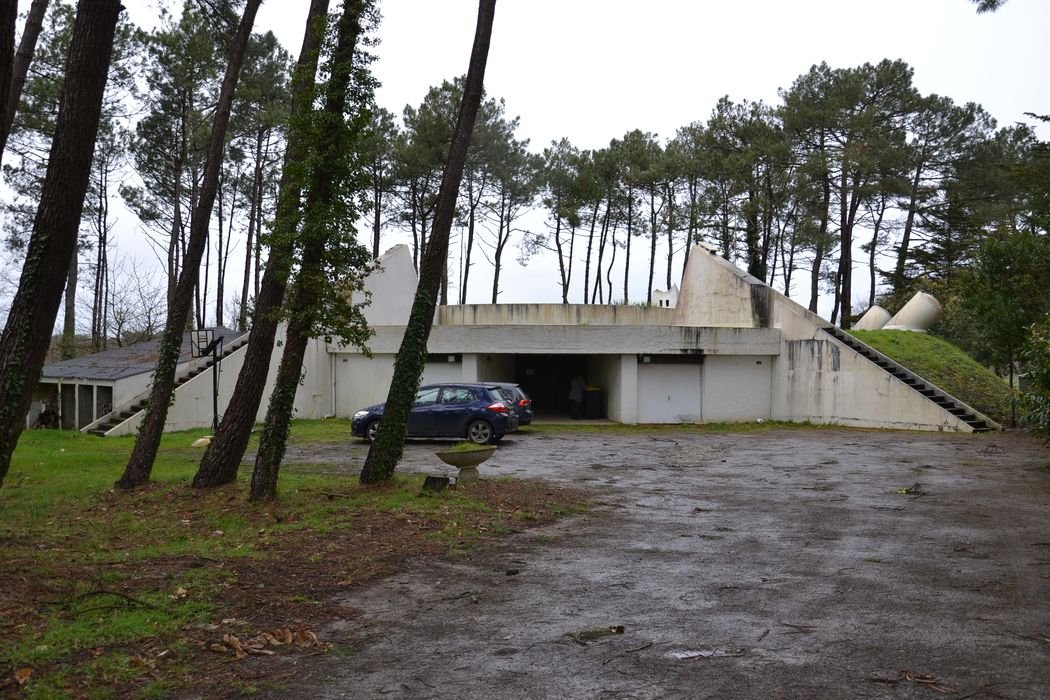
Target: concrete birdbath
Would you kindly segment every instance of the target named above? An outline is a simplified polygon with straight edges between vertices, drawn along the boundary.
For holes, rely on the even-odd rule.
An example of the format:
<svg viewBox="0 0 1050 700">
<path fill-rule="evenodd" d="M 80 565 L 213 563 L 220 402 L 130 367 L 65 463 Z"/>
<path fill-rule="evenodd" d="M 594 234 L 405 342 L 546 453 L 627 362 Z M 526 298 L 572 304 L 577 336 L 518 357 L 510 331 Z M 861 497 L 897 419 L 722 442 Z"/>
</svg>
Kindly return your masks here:
<svg viewBox="0 0 1050 700">
<path fill-rule="evenodd" d="M 435 453 L 444 463 L 459 468 L 457 483 L 467 483 L 477 480 L 479 475 L 477 466 L 490 458 L 497 448 L 495 445 L 474 445 L 469 443 L 462 447 L 458 446 L 448 449 L 439 451 Z"/>
</svg>

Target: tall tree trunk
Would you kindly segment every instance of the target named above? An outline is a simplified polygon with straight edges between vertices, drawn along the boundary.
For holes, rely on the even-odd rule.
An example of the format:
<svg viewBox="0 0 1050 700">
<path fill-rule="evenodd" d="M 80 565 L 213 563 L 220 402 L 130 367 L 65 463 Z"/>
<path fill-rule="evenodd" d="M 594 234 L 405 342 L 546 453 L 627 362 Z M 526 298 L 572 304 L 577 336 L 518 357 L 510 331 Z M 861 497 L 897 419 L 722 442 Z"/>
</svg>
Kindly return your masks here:
<svg viewBox="0 0 1050 700">
<path fill-rule="evenodd" d="M 600 231 L 597 255 L 595 269 L 595 287 L 592 292 L 591 303 L 595 303 L 595 299 L 598 299 L 598 303 L 604 303 L 604 298 L 602 276 L 602 263 L 610 226 L 610 209 L 612 205 L 611 196 L 607 201 L 603 217 L 602 227 Z M 609 290 L 611 298 L 611 285 Z"/>
<path fill-rule="evenodd" d="M 687 184 L 689 195 L 689 222 L 687 226 L 687 235 L 683 261 L 683 272 L 688 263 L 692 245 L 696 242 L 695 240 L 699 226 L 697 214 L 697 201 L 699 194 L 699 179 L 691 177 L 687 180 Z"/>
<path fill-rule="evenodd" d="M 577 232 L 576 234 L 577 224 L 570 224 L 568 260 L 565 287 L 565 295 L 563 299 L 563 303 L 568 303 L 568 294 L 572 279 L 574 258 L 574 251 Z"/>
<path fill-rule="evenodd" d="M 841 273 L 841 269 L 837 269 L 835 274 L 832 311 L 829 321 L 834 325 L 838 319 L 838 315 L 841 309 L 840 301 L 841 299 L 841 281 L 842 277 Z"/>
<path fill-rule="evenodd" d="M 672 272 L 674 252 L 674 233 L 676 221 L 675 220 L 675 193 L 670 182 L 666 186 L 665 199 L 668 208 L 667 223 L 667 237 L 668 249 L 666 275 L 666 287 L 669 292 L 672 286 Z"/>
<path fill-rule="evenodd" d="M 839 281 L 841 285 L 841 327 L 847 329 L 851 327 L 852 321 L 852 259 L 853 231 L 857 213 L 861 200 L 860 188 L 862 184 L 862 180 L 858 172 L 852 179 L 848 208 L 844 208 L 844 216 L 842 224 L 839 277 Z"/>
<path fill-rule="evenodd" d="M 650 233 L 651 243 L 646 305 L 651 307 L 654 280 L 656 252 L 657 248 L 657 214 L 655 206 L 655 194 L 653 189 L 650 189 L 649 195 L 650 203 Z"/>
<path fill-rule="evenodd" d="M 467 292 L 471 262 L 472 250 L 475 236 L 476 216 L 476 207 L 472 205 L 469 212 L 468 220 L 466 245 L 463 264 L 463 270 L 460 300 L 461 305 L 466 303 Z"/>
<path fill-rule="evenodd" d="M 176 288 L 174 306 L 166 321 L 158 360 L 145 416 L 124 474 L 115 484 L 121 488 L 134 488 L 148 482 L 163 430 L 174 385 L 178 359 L 198 277 L 200 261 L 207 243 L 207 234 L 217 190 L 232 102 L 255 16 L 262 0 L 247 0 L 242 18 L 230 50 L 230 56 L 215 112 L 198 203 L 193 212 L 188 249 Z"/>
<path fill-rule="evenodd" d="M 583 304 L 589 303 L 589 298 L 590 290 L 589 286 L 591 267 L 591 260 L 595 230 L 600 203 L 600 200 L 595 202 L 590 222 L 585 262 L 585 268 L 583 290 Z"/>
<path fill-rule="evenodd" d="M 434 226 L 421 271 L 420 278 L 403 341 L 395 361 L 394 372 L 382 422 L 376 439 L 371 445 L 360 476 L 362 483 L 374 483 L 388 481 L 403 453 L 408 415 L 425 366 L 427 344 L 434 315 L 437 289 L 442 271 L 446 265 L 448 244 L 458 191 L 475 122 L 482 95 L 484 75 L 492 29 L 496 0 L 480 0 L 478 18 L 468 72 L 464 82 L 462 102 L 439 193 Z"/>
<path fill-rule="evenodd" d="M 372 189 L 372 201 L 374 218 L 372 224 L 372 253 L 373 259 L 378 259 L 380 248 L 380 238 L 382 221 L 381 219 L 384 190 L 384 186 L 381 180 L 382 175 L 377 173 L 373 180 Z"/>
<path fill-rule="evenodd" d="M 68 268 L 65 287 L 64 300 L 64 311 L 63 328 L 60 354 L 62 359 L 72 359 L 76 354 L 76 331 L 75 327 L 76 315 L 76 297 L 79 266 L 78 254 L 75 249 Z"/>
<path fill-rule="evenodd" d="M 75 253 L 79 225 L 90 173 L 104 90 L 112 52 L 114 31 L 121 6 L 119 0 L 83 0 L 78 6 L 70 44 L 56 125 L 38 208 L 19 283 L 0 341 L 0 484 L 10 467 L 11 457 L 24 426 L 32 395 L 44 361 L 61 298 L 69 263 Z"/>
<path fill-rule="evenodd" d="M 891 282 L 894 292 L 899 292 L 906 285 L 905 273 L 910 245 L 910 240 L 917 208 L 920 181 L 923 170 L 923 163 L 917 165 L 911 183 L 908 210 L 901 240 L 898 247 L 896 264 Z"/>
<path fill-rule="evenodd" d="M 256 135 L 255 165 L 253 175 L 245 250 L 245 261 L 241 292 L 240 309 L 237 323 L 238 329 L 243 332 L 247 329 L 247 314 L 253 257 L 253 249 L 255 237 L 255 228 L 261 221 L 262 215 L 259 198 L 257 196 L 262 180 L 262 156 L 263 132 L 260 128 Z"/>
<path fill-rule="evenodd" d="M 748 192 L 748 201 L 747 214 L 745 218 L 745 241 L 748 266 L 748 274 L 764 282 L 766 275 L 766 271 L 761 259 L 760 246 L 759 240 L 760 236 L 757 200 L 757 195 L 753 188 Z"/>
<path fill-rule="evenodd" d="M 0 124 L 0 155 L 4 151 L 28 74 L 28 70 L 34 56 L 38 38 L 42 28 L 43 19 L 50 0 L 34 0 L 31 4 L 19 43 L 10 63 L 3 66 L 6 84 L 0 90 L 0 103 L 3 107 Z M 17 13 L 17 0 L 3 0 L 5 14 L 10 12 L 10 27 L 4 26 L 5 40 L 9 35 L 13 46 L 13 33 L 15 17 Z M 2 52 L 5 57 L 11 54 L 5 45 Z"/>
<path fill-rule="evenodd" d="M 554 239 L 559 268 L 559 276 L 562 295 L 562 304 L 568 304 L 568 284 L 563 250 L 560 236 L 561 230 L 561 217 L 555 212 L 556 225 L 554 233 Z M 557 205 L 554 210 L 557 211 Z"/>
<path fill-rule="evenodd" d="M 182 197 L 182 172 L 188 156 L 185 114 L 181 120 L 181 143 L 179 152 L 175 158 L 172 171 L 175 175 L 175 181 L 173 185 L 173 209 L 172 224 L 167 254 L 167 293 L 166 297 L 168 314 L 173 309 L 176 285 L 181 267 L 182 249 L 180 243 L 182 236 L 183 222 L 181 201 Z"/>
<path fill-rule="evenodd" d="M 501 194 L 499 219 L 497 233 L 497 243 L 494 250 L 493 263 L 494 270 L 491 301 L 492 305 L 498 303 L 499 285 L 499 280 L 501 272 L 501 259 L 504 246 L 510 234 L 509 207 L 506 200 L 506 191 Z M 507 229 L 506 239 L 503 234 L 505 225 Z"/>
<path fill-rule="evenodd" d="M 783 258 L 783 248 L 781 256 L 781 265 L 784 272 L 784 293 L 786 297 L 790 298 L 792 279 L 794 268 L 794 259 L 796 248 L 793 240 L 790 247 L 790 251 L 787 262 Z"/>
<path fill-rule="evenodd" d="M 816 314 L 819 300 L 819 281 L 823 259 L 825 252 L 829 221 L 829 211 L 831 195 L 830 175 L 826 170 L 822 179 L 822 197 L 819 232 L 815 248 L 810 282 L 811 292 L 809 310 Z M 823 134 L 821 140 L 821 148 L 823 148 Z"/>
<path fill-rule="evenodd" d="M 629 287 L 628 289 L 629 278 L 631 243 L 633 235 L 633 216 L 634 210 L 633 201 L 633 188 L 628 189 L 628 209 L 627 228 L 625 258 L 625 268 L 623 282 L 623 304 L 629 303 Z M 610 285 L 610 303 L 612 302 L 611 295 L 611 282 Z M 613 252 L 615 258 L 615 248 Z"/>
<path fill-rule="evenodd" d="M 880 205 L 878 213 L 873 225 L 873 236 L 870 244 L 869 257 L 869 282 L 870 286 L 868 306 L 869 308 L 875 304 L 876 290 L 876 265 L 877 247 L 881 230 L 881 226 L 886 209 L 885 197 L 880 203 Z"/>
<path fill-rule="evenodd" d="M 192 485 L 200 489 L 234 482 L 257 416 L 268 373 L 278 325 L 278 314 L 283 302 L 293 259 L 302 183 L 294 173 L 307 154 L 304 137 L 299 129 L 292 128 L 289 133 L 278 192 L 278 200 L 273 239 L 255 306 L 245 358 L 230 401 L 215 436 L 203 455 Z M 294 126 L 311 108 L 320 49 L 330 0 L 312 0 L 307 19 L 303 42 L 293 80 L 291 92 L 295 99 L 290 121 Z"/>
<path fill-rule="evenodd" d="M 279 468 L 284 455 L 294 406 L 294 400 L 302 375 L 302 367 L 305 351 L 318 319 L 319 290 L 325 279 L 325 248 L 330 242 L 323 221 L 308 221 L 301 234 L 303 249 L 299 268 L 290 297 L 290 308 L 295 310 L 288 322 L 285 344 L 269 405 L 252 476 L 250 501 L 271 500 L 276 497 Z M 340 121 L 344 120 L 355 48 L 362 30 L 361 19 L 366 7 L 366 0 L 347 0 L 338 23 L 336 45 L 332 59 L 332 70 L 325 89 L 324 113 Z M 316 147 L 319 156 L 306 197 L 305 210 L 328 212 L 335 194 L 334 181 L 330 175 L 342 167 L 343 151 L 351 146 L 339 128 L 323 131 Z"/>
<path fill-rule="evenodd" d="M 7 137 L 10 127 L 6 120 L 6 101 L 11 91 L 11 85 L 13 81 L 13 66 L 15 55 L 15 27 L 18 13 L 17 0 L 0 0 L 0 99 L 4 100 L 3 104 L 5 111 L 0 114 L 0 126 L 5 127 L 0 134 L 0 155 L 6 146 Z"/>
</svg>

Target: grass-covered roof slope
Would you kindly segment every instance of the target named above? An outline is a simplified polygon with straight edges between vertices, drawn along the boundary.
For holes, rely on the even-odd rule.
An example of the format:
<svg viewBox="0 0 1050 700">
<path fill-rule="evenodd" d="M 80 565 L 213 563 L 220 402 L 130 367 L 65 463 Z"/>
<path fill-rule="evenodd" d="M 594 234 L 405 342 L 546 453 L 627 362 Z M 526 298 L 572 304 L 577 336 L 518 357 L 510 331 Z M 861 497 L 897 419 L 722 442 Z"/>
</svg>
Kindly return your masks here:
<svg viewBox="0 0 1050 700">
<path fill-rule="evenodd" d="M 1008 422 L 1010 415 L 1011 391 L 1006 382 L 954 345 L 942 338 L 924 333 L 893 330 L 850 331 L 855 337 L 1001 424 Z"/>
</svg>

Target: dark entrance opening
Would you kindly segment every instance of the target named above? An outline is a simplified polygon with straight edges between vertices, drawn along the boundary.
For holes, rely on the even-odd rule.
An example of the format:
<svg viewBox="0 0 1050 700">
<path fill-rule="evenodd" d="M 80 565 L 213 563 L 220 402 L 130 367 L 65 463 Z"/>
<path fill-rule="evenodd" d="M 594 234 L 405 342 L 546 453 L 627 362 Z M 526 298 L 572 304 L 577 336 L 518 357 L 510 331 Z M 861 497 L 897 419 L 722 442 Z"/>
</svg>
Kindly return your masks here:
<svg viewBox="0 0 1050 700">
<path fill-rule="evenodd" d="M 530 355 L 515 356 L 515 380 L 532 399 L 537 418 L 568 417 L 570 412 L 568 395 L 572 378 L 578 375 L 587 379 L 587 357 L 578 355 L 544 354 Z"/>
</svg>

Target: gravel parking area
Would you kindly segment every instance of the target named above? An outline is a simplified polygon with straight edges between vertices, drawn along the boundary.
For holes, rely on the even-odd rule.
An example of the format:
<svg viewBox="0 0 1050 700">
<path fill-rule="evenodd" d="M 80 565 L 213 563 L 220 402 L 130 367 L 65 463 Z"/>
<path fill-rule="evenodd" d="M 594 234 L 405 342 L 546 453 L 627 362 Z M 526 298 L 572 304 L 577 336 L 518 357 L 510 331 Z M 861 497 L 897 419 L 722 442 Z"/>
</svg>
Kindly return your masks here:
<svg viewBox="0 0 1050 700">
<path fill-rule="evenodd" d="M 299 661 L 301 688 L 282 689 L 281 696 L 495 698 L 594 697 L 639 698 L 690 697 L 958 697 L 1043 698 L 1050 693 L 1050 450 L 1019 433 L 980 436 L 844 430 L 771 430 L 737 434 L 682 431 L 546 433 L 508 437 L 481 475 L 538 478 L 585 488 L 599 503 L 591 512 L 506 540 L 497 548 L 450 561 L 415 561 L 405 572 L 349 593 L 342 603 L 362 610 L 360 615 L 323 631 L 340 654 Z M 399 469 L 440 473 L 431 444 L 415 443 Z M 341 455 L 347 469 L 359 469 L 363 445 Z"/>
</svg>

